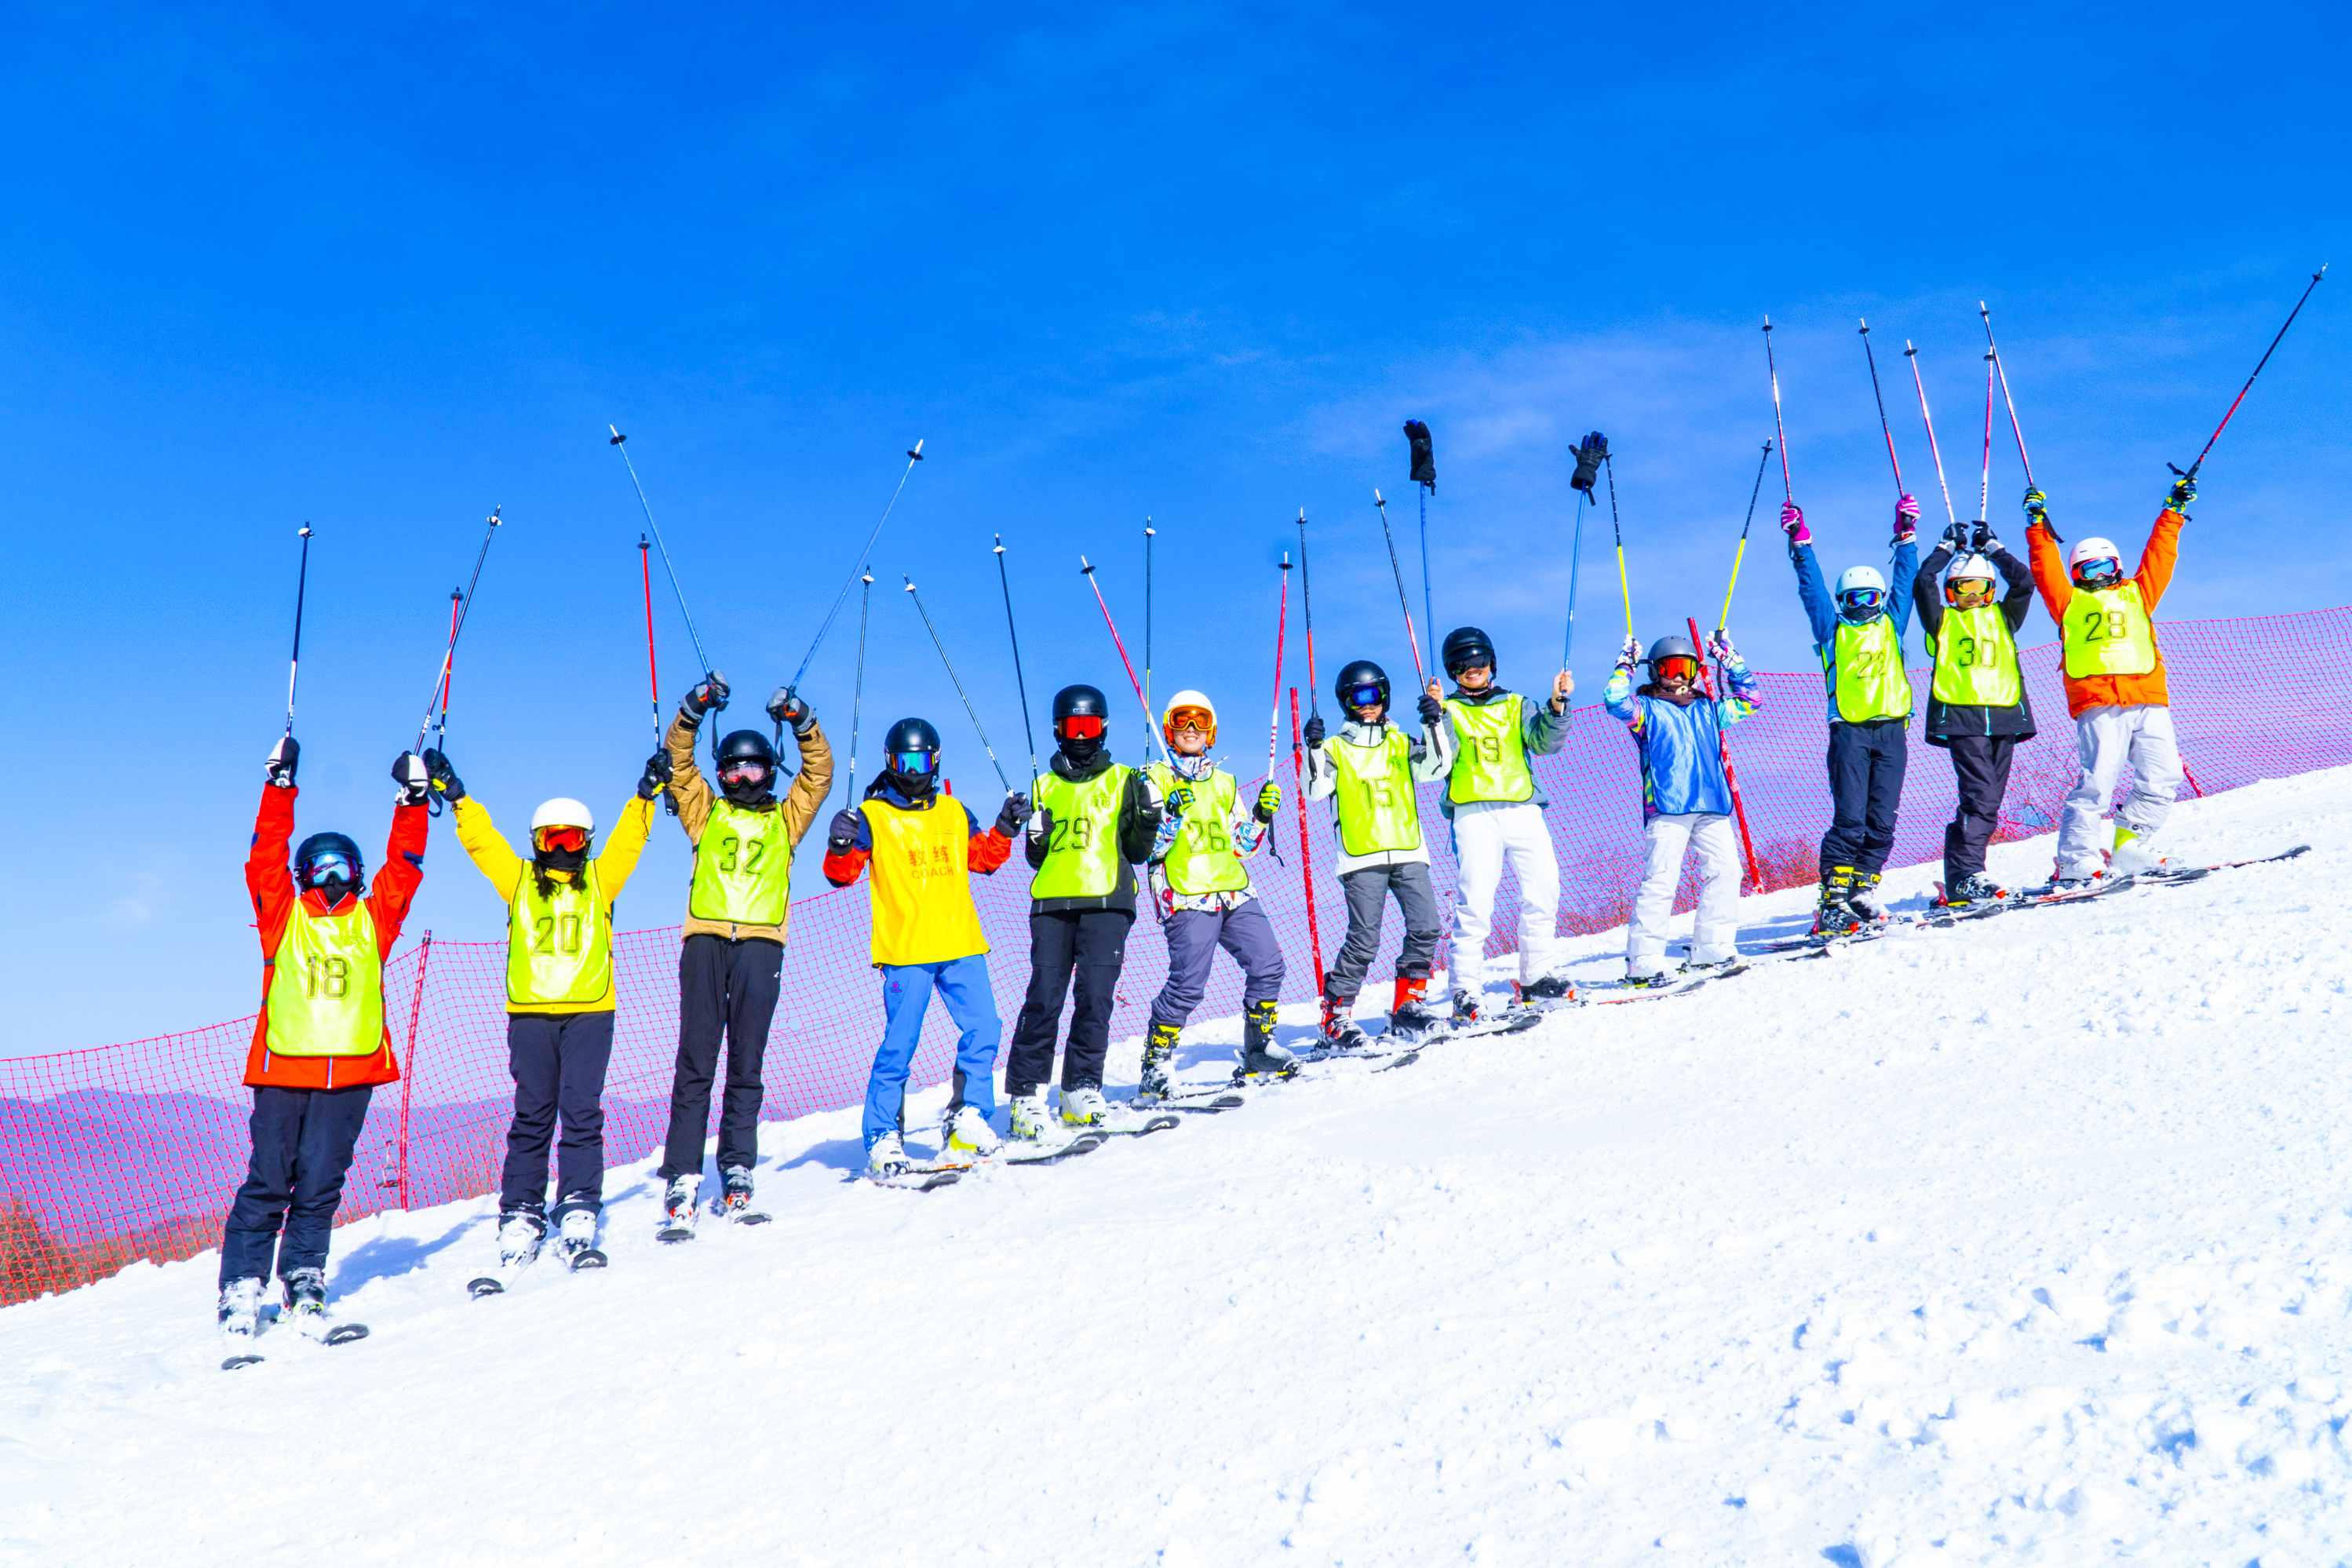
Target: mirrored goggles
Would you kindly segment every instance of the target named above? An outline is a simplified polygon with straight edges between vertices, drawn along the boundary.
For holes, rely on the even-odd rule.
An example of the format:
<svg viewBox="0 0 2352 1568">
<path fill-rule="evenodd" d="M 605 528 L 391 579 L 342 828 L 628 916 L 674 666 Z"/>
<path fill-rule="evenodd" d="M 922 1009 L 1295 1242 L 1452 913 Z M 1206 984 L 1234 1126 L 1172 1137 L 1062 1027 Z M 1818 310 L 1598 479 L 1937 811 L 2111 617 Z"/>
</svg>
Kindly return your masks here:
<svg viewBox="0 0 2352 1568">
<path fill-rule="evenodd" d="M 725 784 L 764 783 L 771 775 L 770 765 L 752 759 L 728 763 L 720 768 L 719 776 Z"/>
<path fill-rule="evenodd" d="M 1177 710 L 1170 715 L 1167 727 L 1171 734 L 1189 731 L 1213 736 L 1215 729 L 1214 721 L 1205 710 L 1188 707 Z"/>
<path fill-rule="evenodd" d="M 1695 658 L 1682 655 L 1670 655 L 1657 660 L 1654 667 L 1654 675 L 1661 679 L 1678 679 L 1696 682 L 1698 671 L 1698 664 Z"/>
<path fill-rule="evenodd" d="M 2115 586 L 2122 580 L 2120 563 L 2112 558 L 2101 558 L 2083 563 L 2074 569 L 2074 579 L 2078 585 L 2088 588 L 2104 588 Z"/>
<path fill-rule="evenodd" d="M 1375 707 L 1384 706 L 1387 699 L 1381 687 L 1371 684 L 1365 684 L 1349 689 L 1345 695 L 1345 701 L 1350 708 Z"/>
<path fill-rule="evenodd" d="M 1101 715 L 1074 714 L 1055 721 L 1055 734 L 1063 739 L 1088 739 L 1100 737 L 1104 733 L 1105 721 Z"/>
<path fill-rule="evenodd" d="M 1870 588 L 1856 588 L 1839 595 L 1839 605 L 1847 612 L 1865 612 L 1877 609 L 1885 602 L 1886 595 L 1884 590 Z"/>
<path fill-rule="evenodd" d="M 929 775 L 936 770 L 937 753 L 928 750 L 908 750 L 888 753 L 887 763 L 890 768 L 902 775 Z"/>
<path fill-rule="evenodd" d="M 1946 585 L 1948 602 L 1957 602 L 1964 596 L 1972 596 L 1988 601 L 1993 596 L 1995 584 L 1991 579 L 1969 577 L 1948 579 Z"/>
<path fill-rule="evenodd" d="M 551 826 L 538 829 L 535 837 L 540 849 L 574 852 L 584 850 L 590 837 L 586 830 L 574 826 Z"/>
<path fill-rule="evenodd" d="M 305 886 L 316 886 L 331 879 L 339 878 L 348 883 L 356 882 L 358 879 L 357 870 L 347 857 L 339 852 L 327 852 L 314 857 L 300 867 Z"/>
</svg>

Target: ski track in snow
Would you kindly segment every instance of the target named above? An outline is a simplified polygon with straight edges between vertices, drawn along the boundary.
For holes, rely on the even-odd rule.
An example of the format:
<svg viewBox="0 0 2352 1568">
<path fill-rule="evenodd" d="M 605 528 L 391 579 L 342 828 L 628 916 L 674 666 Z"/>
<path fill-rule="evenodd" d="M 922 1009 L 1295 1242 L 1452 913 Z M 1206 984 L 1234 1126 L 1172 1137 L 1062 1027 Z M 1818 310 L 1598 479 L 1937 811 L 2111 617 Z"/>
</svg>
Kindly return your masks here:
<svg viewBox="0 0 2352 1568">
<path fill-rule="evenodd" d="M 2351 1016 L 2352 960 L 2331 917 L 2352 861 L 2352 769 L 2260 784 L 2179 809 L 2165 846 L 2183 864 L 2315 846 L 2304 858 L 1784 962 L 1687 995 L 1564 1013 L 1521 1037 L 1440 1046 L 1393 1074 L 1343 1066 L 1052 1169 L 985 1171 L 927 1196 L 857 1183 L 855 1109 L 763 1127 L 761 1201 L 775 1223 L 659 1247 L 651 1160 L 609 1172 L 605 1273 L 567 1278 L 547 1258 L 504 1297 L 473 1303 L 462 1289 L 495 1255 L 492 1199 L 371 1218 L 335 1234 L 336 1307 L 374 1336 L 334 1350 L 265 1334 L 266 1364 L 226 1374 L 210 1325 L 215 1254 L 0 1311 L 0 1563 L 2336 1563 L 2352 1552 L 2352 1229 L 2337 1166 L 2348 1141 L 2336 1053 Z M 1744 903 L 1749 940 L 1801 928 L 1808 891 Z M 1187 1038 L 1192 1079 L 1221 1078 L 1238 1025 L 1224 1019 Z M 1566 943 L 1585 979 L 1618 974 L 1622 934 Z M 2039 880 L 2050 850 L 2045 839 L 1995 848 L 1994 874 Z M 1890 874 L 1895 909 L 1925 902 L 1933 866 Z M 936 1124 L 939 1089 L 910 1105 L 909 1126 Z M 1133 1082 L 1134 1040 L 1114 1049 L 1112 1079 Z"/>
</svg>

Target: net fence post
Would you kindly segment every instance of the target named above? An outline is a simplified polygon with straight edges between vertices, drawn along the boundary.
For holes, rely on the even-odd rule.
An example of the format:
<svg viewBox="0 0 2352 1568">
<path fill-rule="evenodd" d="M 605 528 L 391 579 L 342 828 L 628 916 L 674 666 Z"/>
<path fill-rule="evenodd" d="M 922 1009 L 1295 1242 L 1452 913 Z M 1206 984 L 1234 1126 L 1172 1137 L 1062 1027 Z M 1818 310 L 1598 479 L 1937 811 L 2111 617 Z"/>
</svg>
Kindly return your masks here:
<svg viewBox="0 0 2352 1568">
<path fill-rule="evenodd" d="M 402 1095 L 396 1157 L 396 1179 L 401 1207 L 404 1213 L 411 1208 L 409 1166 L 411 1093 L 416 1072 L 416 1043 L 433 937 L 429 929 L 424 932 L 420 943 L 418 973 L 414 992 L 406 1041 L 405 1068 L 402 1079 Z"/>
</svg>

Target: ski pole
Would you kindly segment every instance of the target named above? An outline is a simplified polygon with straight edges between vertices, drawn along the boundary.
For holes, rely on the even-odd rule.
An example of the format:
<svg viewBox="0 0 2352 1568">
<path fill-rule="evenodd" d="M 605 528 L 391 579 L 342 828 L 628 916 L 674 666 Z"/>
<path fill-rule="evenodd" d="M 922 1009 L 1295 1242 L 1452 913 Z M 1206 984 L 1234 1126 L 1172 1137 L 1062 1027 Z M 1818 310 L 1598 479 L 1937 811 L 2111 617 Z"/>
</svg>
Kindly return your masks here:
<svg viewBox="0 0 2352 1568">
<path fill-rule="evenodd" d="M 1906 340 L 1905 353 L 1911 366 L 1925 426 L 1948 514 L 1948 522 L 1957 523 L 1957 517 L 1946 479 L 1927 400 L 1916 362 L 1916 350 L 1910 341 Z"/>
<path fill-rule="evenodd" d="M 1725 734 L 1719 721 L 1717 726 L 1719 753 L 1725 768 L 1727 786 L 1731 795 L 1747 870 L 1742 889 L 1759 895 L 1765 890 L 1761 872 L 1758 864 L 1739 786 Z M 1699 666 L 1699 681 L 1704 697 L 1712 705 L 1716 700 L 1716 686 L 1708 680 L 1704 662 Z M 1694 647 L 1702 647 L 1695 618 L 1686 618 Z M 1726 691 L 1730 690 L 1727 672 L 1718 661 L 1717 671 Z"/>
<path fill-rule="evenodd" d="M 432 729 L 436 703 L 444 692 L 448 673 L 454 660 L 454 651 L 466 619 L 469 616 L 471 603 L 490 543 L 500 525 L 502 508 L 495 508 L 488 520 L 488 526 L 471 577 L 459 603 L 443 659 L 434 679 L 414 751 L 422 752 L 426 735 Z M 431 798 L 436 803 L 442 798 L 436 793 Z"/>
<path fill-rule="evenodd" d="M 312 531 L 307 521 L 299 531 L 300 541 L 300 563 L 298 574 L 298 596 L 289 669 L 286 734 L 290 737 L 293 732 L 299 651 L 307 584 L 307 556 Z"/>
<path fill-rule="evenodd" d="M 460 610 L 463 594 L 454 587 L 451 594 L 452 658 L 443 675 L 436 728 L 436 741 L 446 737 L 446 723 L 454 676 L 454 635 Z"/>
<path fill-rule="evenodd" d="M 1427 501 L 1434 493 L 1435 473 L 1432 436 L 1425 422 L 1417 419 L 1406 420 L 1403 428 L 1408 438 L 1410 453 L 1409 481 L 1421 487 L 1419 493 L 1420 538 L 1424 591 L 1424 620 L 1432 640 L 1428 668 L 1439 667 L 1438 638 L 1433 607 L 1432 576 L 1427 535 Z"/>
<path fill-rule="evenodd" d="M 1303 507 L 1299 510 L 1298 525 L 1301 542 L 1299 568 L 1302 586 L 1302 605 L 1307 661 L 1309 668 L 1309 714 L 1320 714 L 1317 695 L 1318 689 L 1312 639 L 1311 583 L 1307 567 L 1307 517 Z"/>
<path fill-rule="evenodd" d="M 853 808 L 856 800 L 856 756 L 857 752 L 862 708 L 863 669 L 866 653 L 872 574 L 868 572 L 862 574 L 860 627 L 854 689 L 852 737 L 845 773 L 845 809 Z"/>
<path fill-rule="evenodd" d="M 1278 612 L 1276 679 L 1270 722 L 1268 762 L 1265 778 L 1271 782 L 1278 754 L 1281 705 L 1282 701 L 1288 574 L 1292 568 L 1286 551 L 1280 564 L 1281 577 L 1281 591 Z"/>
<path fill-rule="evenodd" d="M 1146 616 L 1144 644 L 1145 660 L 1143 681 L 1144 702 L 1147 712 L 1154 711 L 1151 704 L 1153 601 L 1152 582 L 1152 545 L 1156 533 L 1150 517 L 1147 516 L 1145 532 Z"/>
<path fill-rule="evenodd" d="M 1990 488 L 1990 469 L 1993 426 L 1993 395 L 1999 363 L 1991 353 L 1986 354 L 1988 372 L 1987 375 L 1980 487 L 1980 498 L 1978 521 L 1988 521 Z"/>
<path fill-rule="evenodd" d="M 1563 668 L 1571 667 L 1575 610 L 1580 563 L 1580 543 L 1583 510 L 1590 496 L 1580 489 L 1572 536 L 1570 588 L 1568 601 L 1567 620 L 1563 656 Z"/>
<path fill-rule="evenodd" d="M 1000 581 L 1006 610 L 1008 628 L 1016 671 L 1016 682 L 1020 693 L 1024 729 L 1030 753 L 1030 773 L 1034 793 L 1037 772 L 1031 710 L 1025 695 L 1025 679 L 1018 648 L 1017 634 L 1005 565 L 1005 552 L 999 534 L 994 536 L 993 552 L 1000 571 Z"/>
<path fill-rule="evenodd" d="M 973 708 L 945 651 L 944 647 L 910 577 L 905 577 L 907 591 L 940 653 L 951 682 L 963 704 L 1003 787 L 1009 795 L 1013 793 Z"/>
<path fill-rule="evenodd" d="M 1324 993 L 1325 974 L 1319 942 L 1319 923 L 1317 912 L 1303 784 L 1303 754 L 1297 688 L 1291 688 L 1289 699 L 1294 743 L 1294 772 L 1305 898 L 1318 997 Z"/>
<path fill-rule="evenodd" d="M 1884 433 L 1899 494 L 1906 493 L 1895 447 L 1884 403 L 1883 393 L 1875 370 L 1874 356 L 1869 342 L 1869 330 L 1866 320 L 1861 320 L 1861 334 Z"/>
<path fill-rule="evenodd" d="M 1990 321 L 1989 307 L 1980 300 L 1979 312 L 1988 341 L 1989 355 L 1993 362 L 1994 373 L 1998 378 L 2023 468 L 2030 486 L 2034 484 L 2033 477 L 2014 405 L 2005 376 L 2005 368 L 2000 357 Z"/>
<path fill-rule="evenodd" d="M 1410 616 L 1409 601 L 1402 577 L 1401 569 L 1385 510 L 1385 501 L 1380 490 L 1375 489 L 1375 502 L 1392 568 L 1392 574 L 1400 597 L 1400 605 L 1407 628 L 1409 644 L 1416 668 L 1416 691 L 1426 686 L 1426 678 L 1422 659 L 1417 632 Z"/>
<path fill-rule="evenodd" d="M 1780 447 L 1784 478 L 1784 500 L 1793 504 L 1793 495 L 1787 456 L 1780 393 L 1777 376 L 1777 367 L 1769 334 L 1773 329 L 1768 315 L 1762 325 L 1768 354 L 1768 364 L 1775 415 L 1776 440 Z"/>
<path fill-rule="evenodd" d="M 2236 397 L 2199 455 L 2187 470 L 2173 469 L 2185 478 L 2193 477 L 2232 416 L 2311 294 L 2324 277 L 2326 267 L 2324 263 L 2322 268 L 2313 274 L 2310 282 Z"/>
<path fill-rule="evenodd" d="M 783 690 L 787 699 L 793 694 L 838 615 L 851 584 L 859 580 L 867 571 L 873 546 L 915 467 L 921 460 L 923 441 L 919 439 L 907 453 L 908 463 L 875 527 L 869 534 L 849 575 L 845 578 L 828 613 L 793 677 Z"/>
<path fill-rule="evenodd" d="M 1424 585 L 1424 620 L 1430 628 L 1430 668 L 1439 668 L 1439 645 L 1433 615 L 1432 582 L 1426 523 L 1426 503 L 1434 488 L 1433 482 L 1419 488 L 1419 521 L 1420 541 Z"/>
<path fill-rule="evenodd" d="M 1144 698 L 1142 689 L 1095 575 L 1096 569 L 1081 555 L 1081 573 L 1092 588 L 1135 694 L 1146 716 L 1145 754 L 1149 756 L 1150 748 L 1158 737 L 1157 723 Z M 1162 753 L 1167 754 L 1164 741 L 1160 741 Z"/>
<path fill-rule="evenodd" d="M 1717 629 L 1722 630 L 1727 627 L 1728 615 L 1744 556 L 1744 552 L 1760 492 L 1760 485 L 1769 460 L 1773 443 L 1766 442 L 1759 458 L 1759 471 L 1751 490 L 1751 499 L 1746 521 L 1735 552 L 1735 559 Z"/>
<path fill-rule="evenodd" d="M 637 493 L 656 545 L 664 556 L 666 570 L 706 679 L 712 675 L 712 665 L 699 640 L 698 632 L 686 605 L 678 578 L 659 528 L 625 446 L 627 437 L 608 423 L 609 445 L 619 449 Z"/>
<path fill-rule="evenodd" d="M 653 724 L 656 746 L 664 742 L 664 727 L 661 721 L 661 703 L 656 651 L 655 627 L 650 584 L 650 545 L 646 535 L 640 535 L 641 573 L 645 603 Z"/>
<path fill-rule="evenodd" d="M 1630 594 L 1621 528 L 1619 523 L 1617 500 L 1613 481 L 1613 455 L 1603 458 L 1603 465 L 1608 476 L 1612 502 L 1612 522 L 1621 582 L 1621 595 L 1623 601 L 1627 636 L 1630 640 L 1635 636 L 1630 607 Z"/>
</svg>

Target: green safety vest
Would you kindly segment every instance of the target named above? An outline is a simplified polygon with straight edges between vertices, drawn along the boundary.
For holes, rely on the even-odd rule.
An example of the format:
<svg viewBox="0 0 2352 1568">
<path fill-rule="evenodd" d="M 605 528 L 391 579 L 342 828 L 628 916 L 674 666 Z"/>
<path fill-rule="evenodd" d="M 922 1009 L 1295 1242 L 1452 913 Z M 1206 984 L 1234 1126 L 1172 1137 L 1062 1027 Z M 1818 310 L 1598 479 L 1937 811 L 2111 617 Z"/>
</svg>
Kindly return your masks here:
<svg viewBox="0 0 2352 1568">
<path fill-rule="evenodd" d="M 1118 823 L 1130 768 L 1116 763 L 1089 780 L 1076 784 L 1050 771 L 1037 782 L 1035 805 L 1052 815 L 1052 826 L 1045 862 L 1033 879 L 1032 897 L 1037 900 L 1106 896 L 1117 890 L 1122 860 L 1118 841 Z"/>
<path fill-rule="evenodd" d="M 2002 611 L 1998 604 L 1972 608 L 1947 608 L 1941 635 L 1925 632 L 1927 648 L 1935 664 L 1931 689 L 1935 699 L 1949 706 L 2014 707 L 2021 699 L 2021 681 L 2018 653 Z"/>
<path fill-rule="evenodd" d="M 1456 805 L 1482 802 L 1528 802 L 1535 797 L 1534 779 L 1526 757 L 1522 725 L 1523 698 L 1513 692 L 1500 701 L 1481 706 L 1449 698 L 1444 706 L 1452 718 L 1460 746 L 1449 777 L 1449 800 Z"/>
<path fill-rule="evenodd" d="M 2147 674 L 2156 668 L 2157 649 L 2151 624 L 2136 583 L 2127 581 L 2117 587 L 2095 592 L 2077 589 L 2067 606 L 2062 626 L 2064 673 L 2071 678 Z"/>
<path fill-rule="evenodd" d="M 516 891 L 509 906 L 509 947 L 507 972 L 507 998 L 511 1005 L 588 1005 L 603 1000 L 612 990 L 614 972 L 609 910 L 602 896 L 595 863 L 591 859 L 570 883 L 551 881 L 553 895 L 542 898 L 533 866 L 526 861 L 520 868 Z"/>
<path fill-rule="evenodd" d="M 1335 802 L 1342 849 L 1350 856 L 1421 848 L 1422 842 L 1410 754 L 1411 742 L 1402 731 L 1387 726 L 1379 745 L 1365 748 L 1337 739 L 1322 748 L 1322 755 L 1334 770 Z"/>
<path fill-rule="evenodd" d="M 381 957 L 376 926 L 365 901 L 354 898 L 343 912 L 316 917 L 298 900 L 273 962 L 268 997 L 268 1051 L 290 1057 L 349 1057 L 373 1054 L 385 1045 Z"/>
<path fill-rule="evenodd" d="M 1890 617 L 1882 613 L 1858 626 L 1840 619 L 1825 663 L 1825 676 L 1840 718 L 1850 723 L 1908 716 L 1913 709 L 1913 693 L 1905 668 L 1901 642 Z"/>
<path fill-rule="evenodd" d="M 721 799 L 713 803 L 697 849 L 688 912 L 696 919 L 760 926 L 780 925 L 788 914 L 792 847 L 782 810 L 755 811 Z"/>
<path fill-rule="evenodd" d="M 1238 783 L 1229 773 L 1213 768 L 1200 780 L 1185 780 L 1167 763 L 1153 763 L 1146 770 L 1168 798 L 1180 787 L 1192 790 L 1193 808 L 1182 815 L 1179 829 L 1160 865 L 1170 887 L 1181 895 L 1240 890 L 1249 885 L 1249 876 L 1234 847 L 1231 824 L 1238 796 Z"/>
</svg>

